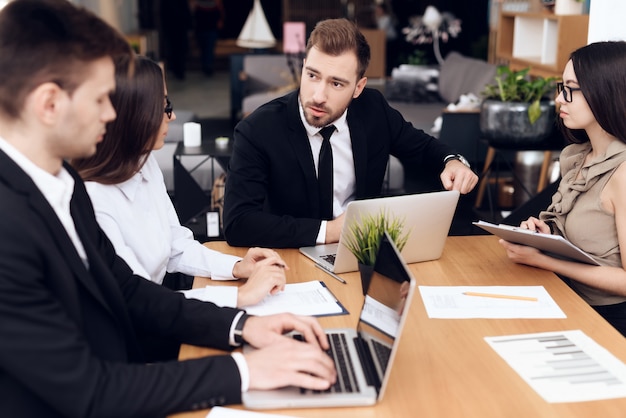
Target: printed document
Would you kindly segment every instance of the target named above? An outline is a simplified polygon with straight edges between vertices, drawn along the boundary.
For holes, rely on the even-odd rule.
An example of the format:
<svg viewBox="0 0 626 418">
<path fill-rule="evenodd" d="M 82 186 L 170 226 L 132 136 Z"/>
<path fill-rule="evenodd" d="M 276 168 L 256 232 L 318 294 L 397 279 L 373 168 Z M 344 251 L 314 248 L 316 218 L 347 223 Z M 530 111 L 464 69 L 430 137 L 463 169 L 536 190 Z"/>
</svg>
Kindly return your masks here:
<svg viewBox="0 0 626 418">
<path fill-rule="evenodd" d="M 626 365 L 580 330 L 562 331 L 492 337 L 484 337 L 488 344 L 541 396 L 549 403 L 579 402 L 626 397 Z"/>
</svg>

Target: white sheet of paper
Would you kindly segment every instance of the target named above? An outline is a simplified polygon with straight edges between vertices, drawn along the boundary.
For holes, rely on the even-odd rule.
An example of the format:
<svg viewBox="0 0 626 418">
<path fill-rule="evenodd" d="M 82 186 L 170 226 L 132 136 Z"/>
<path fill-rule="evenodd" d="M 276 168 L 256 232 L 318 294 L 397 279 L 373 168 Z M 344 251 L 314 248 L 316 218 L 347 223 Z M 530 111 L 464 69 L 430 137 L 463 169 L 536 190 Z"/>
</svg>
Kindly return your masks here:
<svg viewBox="0 0 626 418">
<path fill-rule="evenodd" d="M 269 295 L 256 305 L 244 307 L 248 314 L 260 316 L 264 316 L 274 314 L 288 312 L 299 315 L 326 315 L 339 314 L 344 312 L 342 307 L 324 284 L 319 281 L 309 281 L 309 282 L 286 284 L 284 291 L 274 295 Z"/>
<path fill-rule="evenodd" d="M 554 403 L 569 402 L 579 402 L 626 397 L 626 365 L 580 330 L 539 333 L 491 337 L 484 337 L 488 344 L 541 396 L 548 402 Z"/>
<path fill-rule="evenodd" d="M 206 418 L 289 418 L 289 416 L 281 415 L 270 414 L 229 408 L 216 406 L 209 413 Z"/>
<path fill-rule="evenodd" d="M 564 313 L 548 293 L 543 286 L 419 286 L 419 290 L 423 300 L 429 318 L 561 318 L 567 318 Z M 534 297 L 538 299 L 537 301 L 516 300 L 511 299 L 471 296 L 464 295 L 463 292 L 476 292 L 503 295 Z"/>
</svg>

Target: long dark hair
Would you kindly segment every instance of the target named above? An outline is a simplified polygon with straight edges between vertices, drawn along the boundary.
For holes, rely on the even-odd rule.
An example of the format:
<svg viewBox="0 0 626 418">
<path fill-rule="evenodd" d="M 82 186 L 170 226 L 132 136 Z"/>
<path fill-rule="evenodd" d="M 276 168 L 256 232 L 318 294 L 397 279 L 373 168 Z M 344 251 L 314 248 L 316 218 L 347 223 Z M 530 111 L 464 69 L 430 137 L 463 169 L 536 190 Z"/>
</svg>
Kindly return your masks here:
<svg viewBox="0 0 626 418">
<path fill-rule="evenodd" d="M 106 133 L 102 142 L 98 144 L 96 153 L 91 157 L 74 160 L 71 163 L 85 181 L 94 181 L 105 184 L 117 184 L 130 179 L 144 164 L 157 139 L 164 115 L 164 100 L 165 96 L 163 72 L 157 63 L 143 56 L 137 56 L 135 60 L 135 71 L 133 77 L 116 76 L 116 90 L 110 97 L 117 114 L 117 118 L 106 126 Z"/>
<path fill-rule="evenodd" d="M 620 41 L 606 41 L 589 44 L 574 51 L 570 56 L 579 86 L 598 124 L 609 134 L 626 143 L 626 42 Z M 566 136 L 573 142 L 580 143 L 590 141 L 584 130 L 571 130 L 564 126 L 559 117 L 559 122 Z"/>
</svg>

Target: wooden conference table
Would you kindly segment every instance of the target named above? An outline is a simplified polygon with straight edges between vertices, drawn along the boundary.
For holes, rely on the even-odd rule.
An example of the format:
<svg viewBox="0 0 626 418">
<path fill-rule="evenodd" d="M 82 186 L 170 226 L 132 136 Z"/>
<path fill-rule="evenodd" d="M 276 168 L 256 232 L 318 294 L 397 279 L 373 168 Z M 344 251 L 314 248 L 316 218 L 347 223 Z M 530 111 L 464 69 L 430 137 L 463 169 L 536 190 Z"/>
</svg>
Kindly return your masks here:
<svg viewBox="0 0 626 418">
<path fill-rule="evenodd" d="M 457 236 L 448 238 L 442 258 L 435 261 L 411 264 L 410 268 L 419 285 L 543 285 L 568 317 L 564 319 L 429 319 L 418 292 L 414 299 L 385 396 L 377 405 L 370 407 L 278 410 L 264 412 L 299 417 L 384 417 L 509 417 L 623 417 L 626 413 L 626 398 L 578 403 L 547 403 L 485 342 L 484 337 L 491 336 L 579 329 L 626 363 L 626 340 L 555 275 L 546 271 L 509 262 L 496 236 Z M 313 266 L 312 262 L 293 249 L 278 251 L 291 268 L 287 272 L 287 282 L 323 280 L 351 314 L 320 318 L 323 327 L 355 326 L 362 299 L 360 276 L 355 272 L 340 275 L 349 283 L 344 285 Z M 218 352 L 206 348 L 182 346 L 179 359 L 193 358 Z M 230 247 L 224 242 L 211 242 L 207 246 L 227 253 L 243 255 L 247 249 Z M 175 415 L 179 418 L 205 417 L 209 410 Z M 207 279 L 196 279 L 198 287 L 208 283 Z"/>
</svg>

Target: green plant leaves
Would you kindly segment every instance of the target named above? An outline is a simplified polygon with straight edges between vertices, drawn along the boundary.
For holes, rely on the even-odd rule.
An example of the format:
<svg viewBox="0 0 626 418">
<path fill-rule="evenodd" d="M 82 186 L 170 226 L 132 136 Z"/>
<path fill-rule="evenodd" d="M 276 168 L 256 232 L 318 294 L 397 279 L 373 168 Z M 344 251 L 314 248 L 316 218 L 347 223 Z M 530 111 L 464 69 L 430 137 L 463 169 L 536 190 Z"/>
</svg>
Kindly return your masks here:
<svg viewBox="0 0 626 418">
<path fill-rule="evenodd" d="M 532 77 L 529 75 L 530 67 L 515 71 L 505 66 L 498 66 L 494 84 L 487 85 L 482 93 L 485 99 L 493 99 L 505 102 L 514 102 L 531 103 L 528 112 L 530 123 L 533 124 L 541 117 L 540 100 L 555 89 L 556 77 Z"/>
<path fill-rule="evenodd" d="M 396 219 L 389 216 L 385 210 L 381 210 L 378 214 L 370 215 L 361 215 L 360 220 L 348 225 L 349 234 L 345 237 L 344 244 L 355 256 L 360 263 L 368 265 L 374 265 L 382 237 L 385 231 L 387 232 L 399 250 L 403 249 L 407 242 L 410 231 L 403 232 L 404 228 L 404 219 Z"/>
<path fill-rule="evenodd" d="M 538 120 L 541 115 L 540 100 L 536 100 L 529 106 L 528 111 L 528 115 L 530 123 L 533 124 Z"/>
</svg>

